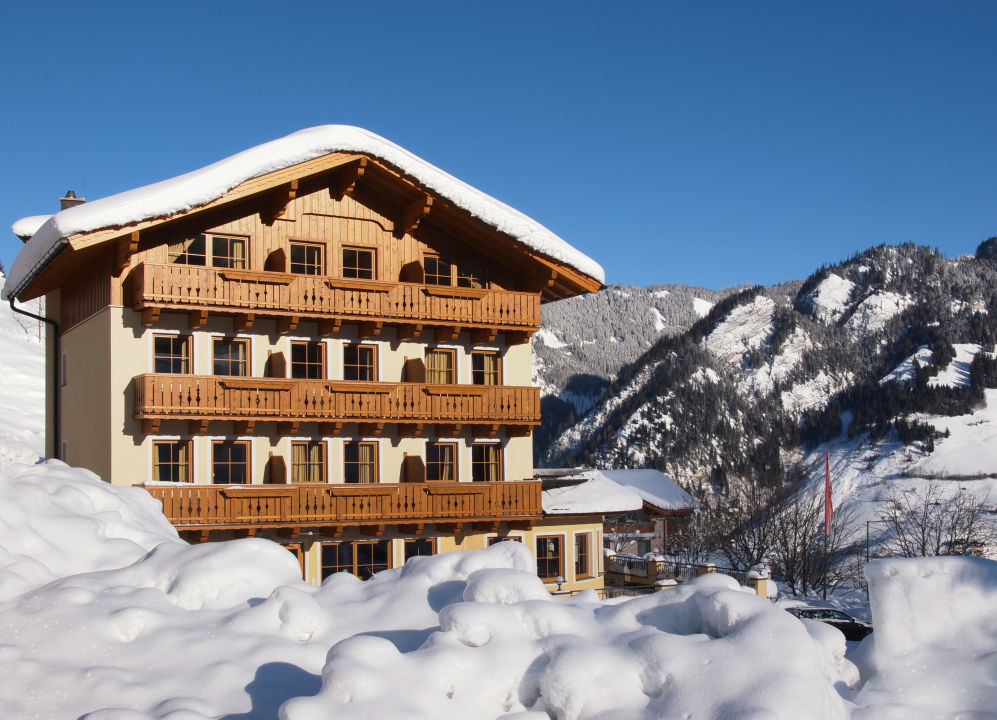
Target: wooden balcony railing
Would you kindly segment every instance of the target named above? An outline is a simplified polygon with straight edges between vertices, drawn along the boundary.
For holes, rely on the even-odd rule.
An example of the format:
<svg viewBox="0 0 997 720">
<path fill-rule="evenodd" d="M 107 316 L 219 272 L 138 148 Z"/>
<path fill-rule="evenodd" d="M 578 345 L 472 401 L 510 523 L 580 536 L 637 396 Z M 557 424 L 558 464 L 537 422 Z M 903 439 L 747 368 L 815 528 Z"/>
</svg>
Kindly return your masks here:
<svg viewBox="0 0 997 720">
<path fill-rule="evenodd" d="M 134 378 L 134 417 L 140 420 L 161 419 L 309 422 L 355 422 L 528 425 L 538 425 L 540 420 L 540 388 L 523 386 L 443 385 L 416 383 L 391 383 L 158 374 L 144 374 Z"/>
<path fill-rule="evenodd" d="M 453 325 L 468 328 L 491 328 L 496 330 L 532 333 L 540 327 L 540 297 L 538 293 L 431 286 L 413 283 L 367 281 L 263 271 L 234 270 L 184 265 L 142 263 L 133 271 L 133 308 L 140 311 L 149 309 L 217 312 L 277 317 L 294 316 L 313 319 L 337 319 L 347 322 L 374 322 Z"/>
<path fill-rule="evenodd" d="M 210 485 L 188 484 L 144 486 L 147 491 L 162 502 L 164 515 L 178 529 L 293 527 L 345 524 L 479 522 L 534 520 L 541 516 L 541 484 L 538 480 L 470 483 L 414 483 L 357 485 L 313 484 L 263 485 Z"/>
</svg>

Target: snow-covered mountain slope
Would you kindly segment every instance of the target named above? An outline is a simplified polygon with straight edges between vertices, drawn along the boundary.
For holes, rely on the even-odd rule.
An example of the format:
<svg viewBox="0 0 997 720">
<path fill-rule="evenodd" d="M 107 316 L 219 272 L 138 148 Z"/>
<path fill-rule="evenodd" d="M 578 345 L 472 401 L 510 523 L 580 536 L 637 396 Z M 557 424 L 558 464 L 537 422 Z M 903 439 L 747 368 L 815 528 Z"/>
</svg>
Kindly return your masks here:
<svg viewBox="0 0 997 720">
<path fill-rule="evenodd" d="M 946 259 L 926 248 L 903 246 L 874 248 L 812 275 L 788 299 L 781 290 L 756 288 L 726 297 L 685 333 L 661 339 L 618 375 L 595 406 L 537 450 L 542 465 L 589 464 L 606 467 L 654 467 L 692 488 L 705 483 L 718 488 L 731 473 L 747 478 L 775 480 L 802 440 L 814 444 L 846 432 L 850 438 L 871 430 L 877 440 L 890 430 L 895 417 L 919 411 L 959 415 L 982 403 L 982 387 L 997 381 L 980 368 L 975 385 L 969 382 L 973 360 L 981 345 L 992 349 L 997 330 L 992 311 L 997 305 L 997 263 L 983 258 Z M 913 357 L 921 346 L 918 366 L 924 368 L 922 384 L 905 386 L 902 378 L 914 378 Z M 930 355 L 944 359 L 944 368 L 924 367 Z M 843 426 L 844 414 L 855 422 Z"/>
<path fill-rule="evenodd" d="M 34 463 L 44 452 L 45 394 L 45 327 L 39 321 L 13 313 L 8 303 L 0 303 L 0 472 L 11 463 Z M 37 315 L 41 313 L 42 299 L 17 305 Z"/>
</svg>

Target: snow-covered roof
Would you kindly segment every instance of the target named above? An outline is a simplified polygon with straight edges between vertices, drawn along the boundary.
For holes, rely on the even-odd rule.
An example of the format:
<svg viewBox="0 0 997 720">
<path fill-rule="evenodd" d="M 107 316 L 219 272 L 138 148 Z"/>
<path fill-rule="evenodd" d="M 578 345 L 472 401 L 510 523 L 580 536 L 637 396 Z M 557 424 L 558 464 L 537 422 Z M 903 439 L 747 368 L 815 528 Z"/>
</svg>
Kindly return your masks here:
<svg viewBox="0 0 997 720">
<path fill-rule="evenodd" d="M 216 200 L 241 183 L 315 158 L 337 152 L 366 154 L 383 160 L 462 209 L 541 254 L 568 265 L 603 283 L 605 275 L 602 267 L 536 221 L 428 163 L 405 149 L 367 130 L 345 125 L 327 125 L 307 129 L 249 149 L 200 169 L 163 181 L 71 207 L 52 216 L 40 226 L 15 260 L 4 288 L 5 298 L 20 291 L 50 258 L 64 238 L 106 228 L 121 227 L 190 210 Z"/>
<path fill-rule="evenodd" d="M 624 487 L 607 477 L 603 471 L 591 469 L 571 473 L 570 478 L 582 479 L 582 482 L 546 489 L 542 491 L 542 507 L 545 514 L 552 515 L 622 513 L 640 509 L 643 505 L 643 498 L 633 489 Z"/>
<path fill-rule="evenodd" d="M 27 239 L 33 236 L 52 216 L 50 213 L 43 215 L 35 215 L 22 218 L 16 221 L 12 224 L 11 229 L 16 236 L 23 239 Z"/>
<path fill-rule="evenodd" d="M 633 490 L 649 503 L 663 510 L 690 510 L 698 508 L 698 504 L 689 494 L 661 472 L 653 469 L 626 469 L 624 470 L 601 470 L 603 474 L 616 483 Z"/>
</svg>

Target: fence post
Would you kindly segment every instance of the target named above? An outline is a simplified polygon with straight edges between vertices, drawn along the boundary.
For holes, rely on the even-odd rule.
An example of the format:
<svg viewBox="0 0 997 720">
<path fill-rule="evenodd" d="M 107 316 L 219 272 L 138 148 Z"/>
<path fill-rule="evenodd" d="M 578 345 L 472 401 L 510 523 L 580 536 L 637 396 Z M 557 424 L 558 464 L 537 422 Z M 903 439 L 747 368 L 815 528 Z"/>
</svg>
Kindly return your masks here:
<svg viewBox="0 0 997 720">
<path fill-rule="evenodd" d="M 697 567 L 697 576 L 700 576 L 711 573 L 716 573 L 716 565 L 713 563 L 700 563 Z"/>
<path fill-rule="evenodd" d="M 748 583 L 755 591 L 758 596 L 768 599 L 769 569 L 764 565 L 755 565 L 748 573 Z"/>
</svg>

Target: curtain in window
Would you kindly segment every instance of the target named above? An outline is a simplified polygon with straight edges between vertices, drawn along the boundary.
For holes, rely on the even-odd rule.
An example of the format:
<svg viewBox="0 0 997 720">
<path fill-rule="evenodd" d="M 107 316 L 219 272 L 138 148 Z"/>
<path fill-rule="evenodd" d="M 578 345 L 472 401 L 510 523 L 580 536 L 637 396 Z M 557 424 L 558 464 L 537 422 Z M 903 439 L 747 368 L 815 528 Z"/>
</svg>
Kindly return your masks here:
<svg viewBox="0 0 997 720">
<path fill-rule="evenodd" d="M 440 480 L 445 481 L 452 481 L 455 463 L 454 452 L 454 446 L 449 444 L 441 444 L 438 447 L 440 465 L 439 466 Z"/>
<path fill-rule="evenodd" d="M 497 355 L 491 354 L 482 354 L 483 368 L 483 385 L 493 385 L 497 384 L 498 372 L 498 359 Z"/>
<path fill-rule="evenodd" d="M 440 351 L 431 351 L 426 354 L 426 379 L 427 383 L 434 383 L 441 384 L 450 382 L 450 365 L 451 353 Z"/>
<path fill-rule="evenodd" d="M 323 449 L 321 443 L 292 443 L 292 482 L 310 482 L 315 483 L 324 481 L 323 474 Z"/>
<path fill-rule="evenodd" d="M 497 482 L 501 479 L 499 476 L 499 445 L 482 445 L 484 467 L 483 468 L 485 480 L 489 482 Z"/>
<path fill-rule="evenodd" d="M 358 471 L 359 483 L 364 483 L 369 484 L 375 482 L 374 471 L 374 448 L 372 444 L 364 443 L 360 443 L 358 450 Z"/>
</svg>

